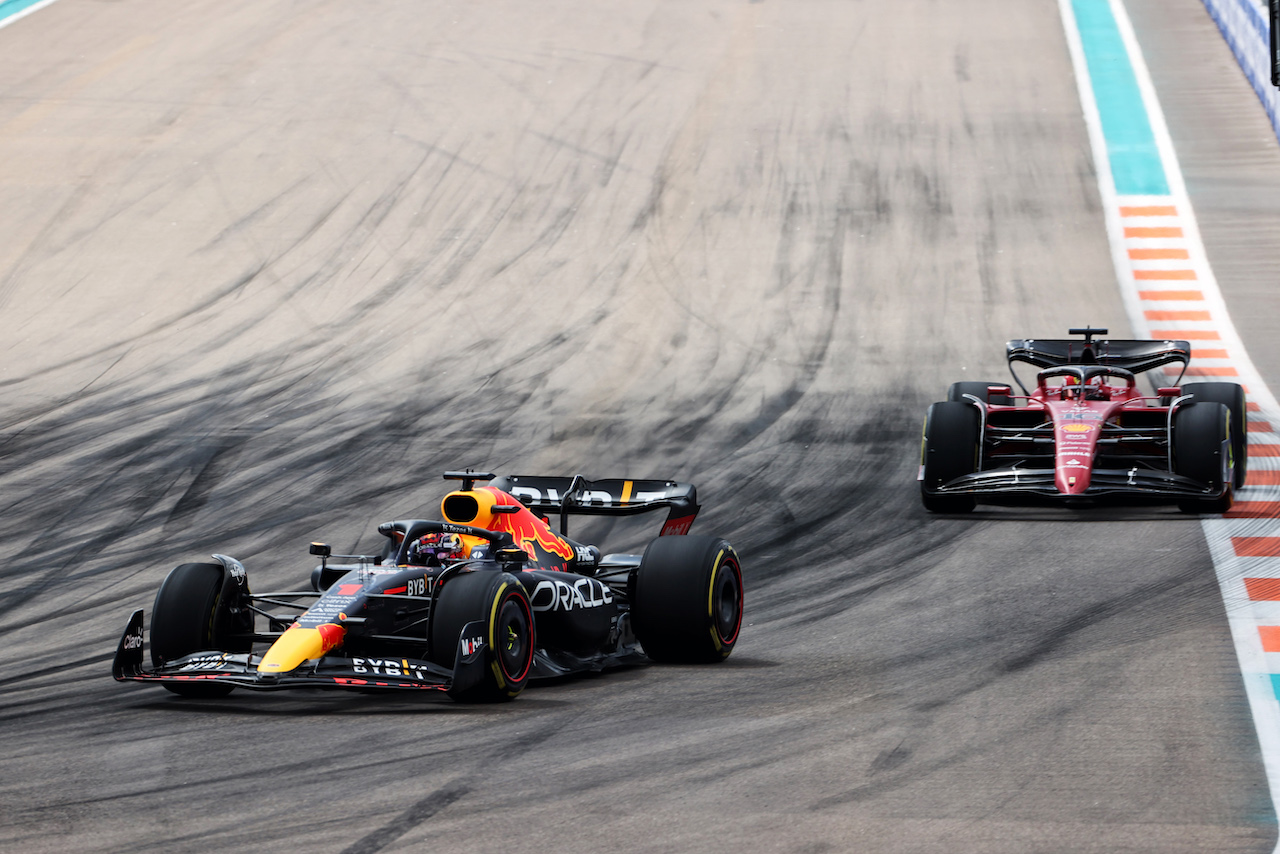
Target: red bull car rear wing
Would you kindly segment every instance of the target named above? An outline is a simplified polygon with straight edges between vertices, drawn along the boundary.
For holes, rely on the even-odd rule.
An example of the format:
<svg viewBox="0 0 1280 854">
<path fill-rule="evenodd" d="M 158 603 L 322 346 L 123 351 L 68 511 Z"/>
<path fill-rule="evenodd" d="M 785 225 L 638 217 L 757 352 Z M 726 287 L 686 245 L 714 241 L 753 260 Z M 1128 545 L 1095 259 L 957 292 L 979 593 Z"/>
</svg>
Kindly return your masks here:
<svg viewBox="0 0 1280 854">
<path fill-rule="evenodd" d="M 534 512 L 544 514 L 559 513 L 561 518 L 561 533 L 567 533 L 567 516 L 572 515 L 631 515 L 669 508 L 669 514 L 660 532 L 662 536 L 687 534 L 700 509 L 694 485 L 664 480 L 606 479 L 591 481 L 580 475 L 571 477 L 533 476 L 511 476 L 495 477 L 468 473 L 466 477 L 477 480 L 489 480 L 491 485 L 508 493 Z M 449 473 L 446 477 L 463 478 L 462 473 Z"/>
</svg>

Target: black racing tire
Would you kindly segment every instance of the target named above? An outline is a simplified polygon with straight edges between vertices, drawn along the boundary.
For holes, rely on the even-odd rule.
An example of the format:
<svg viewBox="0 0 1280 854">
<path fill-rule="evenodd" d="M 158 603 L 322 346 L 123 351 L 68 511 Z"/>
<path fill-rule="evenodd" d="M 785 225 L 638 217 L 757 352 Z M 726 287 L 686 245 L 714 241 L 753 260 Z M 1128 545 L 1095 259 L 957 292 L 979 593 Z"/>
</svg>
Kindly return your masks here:
<svg viewBox="0 0 1280 854">
<path fill-rule="evenodd" d="M 487 644 L 484 677 L 479 685 L 450 695 L 457 701 L 487 703 L 508 701 L 518 696 L 527 684 L 532 671 L 535 642 L 535 626 L 532 608 L 526 591 L 518 579 L 507 573 L 488 570 L 480 570 L 448 576 L 435 595 L 430 625 L 431 639 L 431 661 L 449 668 L 454 667 L 459 641 L 464 627 L 470 622 L 484 620 L 486 628 L 485 640 Z"/>
<path fill-rule="evenodd" d="M 1193 403 L 1210 402 L 1219 403 L 1227 407 L 1231 415 L 1231 442 L 1234 466 L 1234 487 L 1238 489 L 1244 487 L 1247 476 L 1248 431 L 1246 394 L 1243 387 L 1237 383 L 1221 382 L 1185 383 L 1181 388 L 1183 395 L 1194 395 Z"/>
<path fill-rule="evenodd" d="M 932 404 L 927 413 L 923 430 L 921 456 L 923 478 L 920 483 L 922 503 L 928 511 L 938 513 L 963 513 L 973 511 L 977 502 L 972 495 L 937 495 L 931 491 L 958 477 L 978 471 L 979 445 L 981 434 L 981 415 L 978 409 L 969 402 L 947 401 Z"/>
<path fill-rule="evenodd" d="M 1173 421 L 1174 471 L 1178 474 L 1223 488 L 1222 459 L 1224 444 L 1230 454 L 1231 424 L 1231 413 L 1227 406 L 1215 402 L 1188 403 L 1175 411 Z M 1233 483 L 1227 482 L 1222 496 L 1211 499 L 1186 499 L 1178 502 L 1179 509 L 1187 513 L 1224 513 L 1231 507 L 1233 500 Z"/>
<path fill-rule="evenodd" d="M 635 573 L 632 597 L 632 627 L 647 656 L 656 661 L 668 663 L 713 663 L 725 660 L 731 653 L 740 635 L 743 618 L 744 587 L 740 562 L 732 546 L 718 537 L 694 535 L 661 536 L 649 544 Z"/>
<path fill-rule="evenodd" d="M 992 382 L 959 381 L 951 384 L 948 391 L 946 400 L 950 402 L 962 402 L 966 400 L 965 395 L 971 395 L 988 404 L 1010 406 L 1015 405 L 1011 395 L 997 394 L 988 394 L 988 387 L 1005 384 Z"/>
<path fill-rule="evenodd" d="M 238 617 L 230 613 L 231 604 L 221 595 L 226 571 L 220 564 L 190 563 L 178 566 L 168 574 L 158 591 L 153 605 L 150 638 L 151 660 L 156 667 L 191 653 L 209 650 L 229 652 L 249 652 L 253 642 L 247 638 L 220 643 L 231 631 L 252 632 L 252 612 L 244 609 Z M 179 684 L 164 682 L 163 687 L 180 696 L 192 698 L 213 698 L 228 695 L 234 686 L 219 683 L 199 684 Z"/>
</svg>

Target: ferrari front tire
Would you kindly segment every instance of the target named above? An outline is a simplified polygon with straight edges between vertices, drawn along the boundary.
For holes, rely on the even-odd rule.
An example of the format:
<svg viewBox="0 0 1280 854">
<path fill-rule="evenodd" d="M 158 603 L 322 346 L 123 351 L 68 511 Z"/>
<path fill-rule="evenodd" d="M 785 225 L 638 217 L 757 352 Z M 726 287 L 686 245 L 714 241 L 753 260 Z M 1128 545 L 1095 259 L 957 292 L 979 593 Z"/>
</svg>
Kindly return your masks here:
<svg viewBox="0 0 1280 854">
<path fill-rule="evenodd" d="M 922 503 L 928 511 L 938 513 L 963 513 L 973 511 L 977 502 L 972 495 L 938 495 L 933 491 L 954 479 L 977 471 L 979 446 L 981 435 L 981 413 L 971 403 L 955 401 L 932 403 L 927 413 L 923 430 L 921 455 L 922 479 L 920 484 Z"/>
<path fill-rule="evenodd" d="M 712 663 L 722 661 L 730 655 L 739 637 L 742 625 L 744 588 L 740 562 L 731 545 L 723 539 L 708 536 L 685 535 L 660 537 L 649 544 L 635 573 L 632 612 L 633 629 L 646 654 L 655 661 L 671 663 Z"/>
<path fill-rule="evenodd" d="M 1179 509 L 1187 513 L 1222 513 L 1230 509 L 1233 502 L 1233 478 L 1224 481 L 1224 465 L 1229 462 L 1232 451 L 1231 412 L 1228 407 L 1216 402 L 1189 403 L 1175 411 L 1173 422 L 1174 470 L 1178 474 L 1222 489 L 1220 497 L 1208 499 L 1186 499 L 1178 503 Z"/>
<path fill-rule="evenodd" d="M 1183 395 L 1194 395 L 1192 403 L 1220 403 L 1228 408 L 1231 418 L 1230 431 L 1234 469 L 1233 486 L 1238 489 L 1245 485 L 1247 474 L 1247 455 L 1248 451 L 1247 432 L 1247 406 L 1245 390 L 1240 384 L 1226 382 L 1185 383 L 1181 388 Z"/>
<path fill-rule="evenodd" d="M 519 580 L 507 573 L 481 570 L 463 573 L 447 578 L 436 595 L 431 617 L 431 657 L 434 663 L 453 668 L 463 628 L 474 620 L 484 622 L 486 647 L 482 681 L 478 685 L 450 695 L 460 702 L 506 702 L 518 696 L 527 684 L 533 667 L 534 642 L 534 619 L 529 597 Z"/>
</svg>

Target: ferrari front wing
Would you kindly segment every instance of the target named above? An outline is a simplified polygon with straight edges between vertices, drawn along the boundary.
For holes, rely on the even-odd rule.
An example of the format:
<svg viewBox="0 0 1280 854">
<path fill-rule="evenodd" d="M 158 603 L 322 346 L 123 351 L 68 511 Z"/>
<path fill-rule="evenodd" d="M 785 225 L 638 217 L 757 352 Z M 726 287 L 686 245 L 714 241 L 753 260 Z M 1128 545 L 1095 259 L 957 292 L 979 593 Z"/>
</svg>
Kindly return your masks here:
<svg viewBox="0 0 1280 854">
<path fill-rule="evenodd" d="M 1080 496 L 1063 496 L 1055 484 L 1055 470 L 1051 468 L 1011 468 L 990 470 L 964 475 L 930 490 L 930 494 L 943 495 L 1006 493 L 1065 497 L 1144 496 L 1171 500 L 1217 498 L 1222 493 L 1213 486 L 1172 472 L 1135 468 L 1125 469 L 1093 469 L 1089 489 Z"/>
</svg>

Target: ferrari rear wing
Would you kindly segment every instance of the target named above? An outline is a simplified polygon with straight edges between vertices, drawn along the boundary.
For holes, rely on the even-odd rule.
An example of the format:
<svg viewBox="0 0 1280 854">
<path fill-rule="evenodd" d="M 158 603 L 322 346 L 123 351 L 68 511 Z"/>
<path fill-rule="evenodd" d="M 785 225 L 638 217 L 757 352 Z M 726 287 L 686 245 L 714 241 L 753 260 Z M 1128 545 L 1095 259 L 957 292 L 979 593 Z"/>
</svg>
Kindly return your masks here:
<svg viewBox="0 0 1280 854">
<path fill-rule="evenodd" d="M 1007 362 L 1015 380 L 1025 393 L 1030 394 L 1022 380 L 1013 369 L 1014 363 L 1021 362 L 1041 369 L 1071 366 L 1100 366 L 1120 369 L 1135 375 L 1167 364 L 1178 363 L 1183 367 L 1174 385 L 1179 384 L 1191 359 L 1190 343 L 1184 340 L 1094 339 L 1094 335 L 1106 335 L 1109 330 L 1102 328 L 1072 328 L 1068 333 L 1083 335 L 1085 340 L 1063 339 L 1017 339 L 1008 341 L 1006 347 Z"/>
<path fill-rule="evenodd" d="M 606 479 L 591 481 L 580 475 L 572 477 L 528 476 L 504 476 L 492 479 L 489 484 L 509 493 L 532 511 L 545 514 L 556 512 L 561 515 L 561 533 L 566 532 L 568 515 L 601 515 L 616 516 L 640 514 L 669 507 L 669 514 L 660 532 L 661 536 L 687 534 L 700 508 L 694 485 L 661 480 Z"/>
<path fill-rule="evenodd" d="M 1136 374 L 1171 363 L 1190 364 L 1191 350 L 1189 341 L 1173 340 L 1108 340 L 1084 341 L 1068 339 L 1018 339 L 1007 342 L 1007 359 L 1010 363 L 1021 362 L 1040 368 L 1047 368 L 1074 365 L 1097 365 L 1120 368 Z"/>
</svg>

